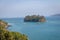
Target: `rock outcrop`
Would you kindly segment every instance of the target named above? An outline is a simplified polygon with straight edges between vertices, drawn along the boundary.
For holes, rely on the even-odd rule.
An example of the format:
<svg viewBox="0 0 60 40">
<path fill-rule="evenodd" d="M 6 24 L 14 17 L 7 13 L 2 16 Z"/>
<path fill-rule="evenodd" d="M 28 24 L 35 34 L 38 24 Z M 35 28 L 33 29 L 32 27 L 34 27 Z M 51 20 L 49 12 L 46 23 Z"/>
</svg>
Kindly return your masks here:
<svg viewBox="0 0 60 40">
<path fill-rule="evenodd" d="M 6 28 L 8 27 L 8 23 L 2 20 L 0 20 L 0 26 Z"/>
<path fill-rule="evenodd" d="M 24 22 L 45 22 L 46 20 L 44 16 L 38 16 L 40 15 L 36 16 L 38 15 L 33 15 L 31 16 L 27 16 L 24 18 Z"/>
</svg>

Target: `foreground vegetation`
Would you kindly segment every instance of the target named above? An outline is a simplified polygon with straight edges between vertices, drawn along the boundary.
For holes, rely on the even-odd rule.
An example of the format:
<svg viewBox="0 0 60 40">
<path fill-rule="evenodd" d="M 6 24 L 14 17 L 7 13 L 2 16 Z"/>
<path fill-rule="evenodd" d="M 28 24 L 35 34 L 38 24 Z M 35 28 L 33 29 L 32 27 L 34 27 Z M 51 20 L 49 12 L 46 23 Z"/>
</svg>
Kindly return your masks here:
<svg viewBox="0 0 60 40">
<path fill-rule="evenodd" d="M 30 16 L 26 16 L 24 19 L 24 22 L 45 22 L 46 20 L 44 16 L 34 15 Z"/>
<path fill-rule="evenodd" d="M 14 32 L 8 31 L 6 28 L 5 30 L 5 26 L 7 23 L 5 25 L 5 22 L 1 20 L 0 23 L 0 40 L 28 40 L 26 35 L 22 34 L 18 32 Z M 1 23 L 2 23 L 2 24 L 1 25 Z M 4 26 L 3 27 L 3 25 L 4 25 Z"/>
</svg>

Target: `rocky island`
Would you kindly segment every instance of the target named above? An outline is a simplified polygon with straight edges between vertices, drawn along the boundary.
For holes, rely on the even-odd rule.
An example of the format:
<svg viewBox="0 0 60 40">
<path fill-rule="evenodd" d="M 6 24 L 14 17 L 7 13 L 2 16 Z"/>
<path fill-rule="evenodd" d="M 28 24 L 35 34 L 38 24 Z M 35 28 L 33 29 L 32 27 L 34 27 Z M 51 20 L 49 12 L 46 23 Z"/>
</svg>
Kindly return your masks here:
<svg viewBox="0 0 60 40">
<path fill-rule="evenodd" d="M 44 16 L 34 15 L 30 16 L 26 16 L 24 19 L 24 22 L 45 22 L 46 20 Z"/>
</svg>

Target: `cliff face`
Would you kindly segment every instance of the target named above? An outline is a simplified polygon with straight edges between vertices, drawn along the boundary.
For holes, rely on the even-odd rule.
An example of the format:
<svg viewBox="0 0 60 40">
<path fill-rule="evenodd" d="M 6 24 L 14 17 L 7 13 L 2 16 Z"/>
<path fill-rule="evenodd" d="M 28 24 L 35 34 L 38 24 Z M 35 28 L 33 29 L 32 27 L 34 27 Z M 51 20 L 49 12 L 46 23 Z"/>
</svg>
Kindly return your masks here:
<svg viewBox="0 0 60 40">
<path fill-rule="evenodd" d="M 27 16 L 24 18 L 24 22 L 45 22 L 46 20 L 44 16 L 38 16 L 40 15 L 36 16 L 38 15 L 33 15 L 31 16 Z"/>
<path fill-rule="evenodd" d="M 8 27 L 8 23 L 4 21 L 0 20 L 0 26 L 5 27 L 3 28 L 7 28 Z"/>
</svg>

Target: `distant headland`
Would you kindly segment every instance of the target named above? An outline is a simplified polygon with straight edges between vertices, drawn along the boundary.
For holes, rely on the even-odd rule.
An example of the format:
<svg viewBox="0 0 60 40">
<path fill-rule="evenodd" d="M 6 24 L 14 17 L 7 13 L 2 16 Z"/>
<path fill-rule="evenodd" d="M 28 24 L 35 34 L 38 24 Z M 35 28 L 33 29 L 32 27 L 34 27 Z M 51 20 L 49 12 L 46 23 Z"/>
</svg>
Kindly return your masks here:
<svg viewBox="0 0 60 40">
<path fill-rule="evenodd" d="M 55 15 L 51 15 L 54 16 L 60 16 L 60 14 L 53 14 Z"/>
<path fill-rule="evenodd" d="M 47 19 L 43 16 L 35 15 L 29 16 L 30 15 L 26 16 L 25 15 L 24 22 L 45 22 L 46 20 Z"/>
</svg>

